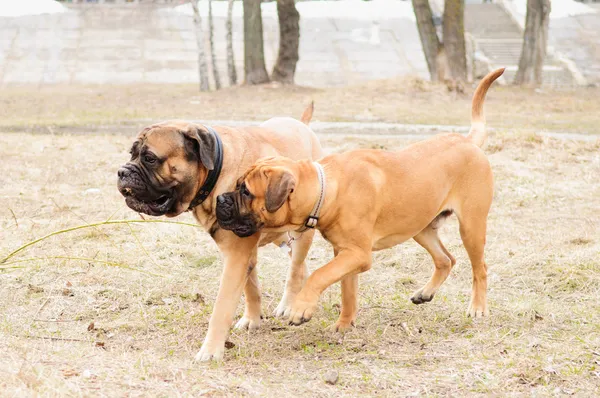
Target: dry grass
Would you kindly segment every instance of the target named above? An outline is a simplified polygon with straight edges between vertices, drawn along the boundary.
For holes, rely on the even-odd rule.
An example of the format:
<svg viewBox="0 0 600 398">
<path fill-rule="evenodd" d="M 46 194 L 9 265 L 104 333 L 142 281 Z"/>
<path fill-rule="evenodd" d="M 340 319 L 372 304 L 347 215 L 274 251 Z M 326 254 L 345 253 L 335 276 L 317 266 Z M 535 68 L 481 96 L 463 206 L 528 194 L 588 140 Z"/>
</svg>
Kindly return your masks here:
<svg viewBox="0 0 600 398">
<path fill-rule="evenodd" d="M 497 395 L 596 395 L 600 388 L 600 232 L 600 142 L 582 143 L 506 133 L 492 136 L 488 150 L 496 178 L 496 196 L 489 224 L 488 244 L 490 319 L 473 320 L 464 316 L 471 287 L 471 272 L 453 220 L 444 227 L 443 238 L 459 263 L 432 303 L 417 307 L 408 301 L 411 292 L 426 281 L 433 267 L 426 252 L 412 242 L 376 254 L 373 269 L 360 277 L 360 311 L 356 329 L 341 337 L 324 329 L 336 320 L 340 287 L 334 286 L 323 295 L 317 315 L 306 325 L 294 328 L 277 319 L 268 318 L 258 333 L 233 332 L 223 365 L 191 363 L 205 334 L 222 264 L 216 247 L 205 232 L 193 227 L 165 224 L 117 225 L 93 228 L 53 237 L 20 253 L 10 261 L 31 257 L 71 256 L 121 263 L 162 277 L 88 261 L 51 259 L 13 264 L 26 267 L 0 270 L 0 391 L 11 396 L 101 395 L 105 396 L 252 395 L 257 396 L 294 395 L 318 396 Z M 0 257 L 32 239 L 63 228 L 113 218 L 139 218 L 125 207 L 115 186 L 117 166 L 126 160 L 130 139 L 119 136 L 56 136 L 0 133 L 0 201 Z M 288 259 L 278 248 L 267 247 L 260 252 L 260 276 L 264 291 L 263 310 L 269 315 L 281 295 Z M 402 137 L 323 135 L 321 140 L 329 152 L 359 147 L 401 148 L 410 141 Z M 332 256 L 327 243 L 319 239 L 311 250 L 309 263 L 312 270 Z M 331 387 L 322 378 L 330 368 L 339 371 L 340 381 Z M 187 213 L 179 221 L 192 221 Z"/>
<path fill-rule="evenodd" d="M 70 126 L 145 123 L 149 120 L 161 120 L 171 118 L 214 120 L 264 120 L 275 115 L 293 115 L 299 117 L 304 105 L 314 99 L 316 104 L 315 121 L 381 121 L 405 123 L 464 125 L 469 119 L 472 88 L 465 94 L 449 93 L 444 85 L 436 85 L 412 77 L 370 82 L 359 86 L 325 89 L 272 86 L 241 86 L 210 93 L 198 93 L 196 85 L 65 86 L 7 86 L 0 91 L 0 126 L 5 130 L 31 131 L 32 124 L 45 131 Z M 580 89 L 576 91 L 537 91 L 495 85 L 487 97 L 487 110 L 489 119 L 494 121 L 494 127 L 514 128 L 536 131 L 545 130 L 590 133 L 600 133 L 597 117 L 600 112 L 600 88 Z"/>
</svg>

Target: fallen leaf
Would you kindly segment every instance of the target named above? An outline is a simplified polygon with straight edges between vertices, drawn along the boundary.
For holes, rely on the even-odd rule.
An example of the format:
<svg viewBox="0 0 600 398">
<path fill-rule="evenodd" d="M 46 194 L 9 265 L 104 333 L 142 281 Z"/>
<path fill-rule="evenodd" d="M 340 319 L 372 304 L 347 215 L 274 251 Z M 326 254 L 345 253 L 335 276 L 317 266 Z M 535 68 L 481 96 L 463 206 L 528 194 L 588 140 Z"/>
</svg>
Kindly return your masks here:
<svg viewBox="0 0 600 398">
<path fill-rule="evenodd" d="M 28 287 L 29 292 L 32 293 L 40 293 L 44 292 L 44 289 L 40 287 L 29 284 Z"/>
<path fill-rule="evenodd" d="M 196 293 L 192 301 L 195 302 L 202 304 L 206 304 L 205 303 L 204 297 L 199 293 Z"/>
<path fill-rule="evenodd" d="M 64 377 L 68 377 L 79 376 L 79 372 L 73 369 L 64 369 L 63 368 L 62 373 Z"/>
<path fill-rule="evenodd" d="M 225 348 L 227 349 L 231 349 L 235 347 L 235 344 L 233 342 L 227 341 L 225 343 Z"/>
</svg>

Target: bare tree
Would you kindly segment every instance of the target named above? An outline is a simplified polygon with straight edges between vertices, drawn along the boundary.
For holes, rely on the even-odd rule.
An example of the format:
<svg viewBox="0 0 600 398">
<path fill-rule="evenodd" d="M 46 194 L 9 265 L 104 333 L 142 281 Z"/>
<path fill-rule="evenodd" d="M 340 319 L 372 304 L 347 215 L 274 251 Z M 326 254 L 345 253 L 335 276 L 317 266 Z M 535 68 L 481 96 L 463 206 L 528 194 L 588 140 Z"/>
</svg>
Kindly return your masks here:
<svg viewBox="0 0 600 398">
<path fill-rule="evenodd" d="M 417 23 L 417 26 L 424 53 L 432 81 L 440 80 L 437 65 L 437 59 L 438 55 L 441 50 L 441 44 L 437 35 L 435 26 L 433 20 L 433 14 L 428 0 L 412 0 L 413 7 Z"/>
<path fill-rule="evenodd" d="M 227 55 L 227 62 L 228 68 L 229 82 L 232 86 L 237 84 L 237 74 L 234 57 L 233 45 L 232 26 L 232 22 L 233 0 L 228 0 L 228 8 L 226 26 Z"/>
<path fill-rule="evenodd" d="M 211 56 L 212 67 L 215 84 L 215 87 L 218 91 L 221 87 L 218 69 L 217 67 L 215 46 L 214 45 L 214 30 L 212 8 L 212 0 L 208 0 L 209 14 L 208 13 L 209 25 L 209 37 Z"/>
<path fill-rule="evenodd" d="M 551 8 L 551 4 L 550 0 L 527 0 L 526 22 L 523 40 L 523 44 L 517 73 L 515 77 L 514 84 L 525 85 L 534 84 L 538 86 L 542 84 L 543 78 L 543 64 L 546 56 L 549 19 Z"/>
<path fill-rule="evenodd" d="M 443 41 L 438 37 L 429 0 L 412 0 L 414 12 L 416 17 L 418 30 L 431 78 L 435 81 L 465 81 L 467 77 L 466 54 L 464 32 L 464 0 L 445 0 L 442 24 L 442 31 Z"/>
<path fill-rule="evenodd" d="M 269 81 L 269 77 L 266 70 L 264 56 L 263 29 L 262 25 L 261 0 L 243 0 L 244 12 L 244 58 L 245 80 L 246 84 L 261 84 Z"/>
<path fill-rule="evenodd" d="M 190 0 L 190 3 L 193 9 L 196 38 L 198 50 L 199 77 L 200 81 L 200 91 L 209 91 L 208 70 L 204 47 L 204 39 L 201 24 L 201 19 L 198 8 L 197 0 Z"/>
<path fill-rule="evenodd" d="M 449 68 L 450 79 L 457 81 L 466 81 L 467 73 L 464 22 L 464 0 L 445 0 L 443 18 L 443 45 Z"/>
<path fill-rule="evenodd" d="M 272 80 L 278 81 L 287 84 L 293 84 L 296 65 L 299 59 L 299 43 L 300 31 L 299 24 L 300 16 L 295 6 L 295 0 L 277 0 L 277 7 L 280 35 L 278 57 L 272 73 Z"/>
</svg>

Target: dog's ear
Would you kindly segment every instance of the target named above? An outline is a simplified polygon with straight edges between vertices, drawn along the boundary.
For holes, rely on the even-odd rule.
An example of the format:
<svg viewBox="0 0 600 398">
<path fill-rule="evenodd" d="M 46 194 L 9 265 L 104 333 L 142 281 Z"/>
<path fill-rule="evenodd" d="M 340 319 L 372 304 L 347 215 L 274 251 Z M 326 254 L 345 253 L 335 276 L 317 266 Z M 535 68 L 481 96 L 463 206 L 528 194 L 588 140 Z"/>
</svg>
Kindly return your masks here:
<svg viewBox="0 0 600 398">
<path fill-rule="evenodd" d="M 213 170 L 215 166 L 215 160 L 217 156 L 217 144 L 216 139 L 213 134 L 194 125 L 189 125 L 187 129 L 182 131 L 185 141 L 185 147 L 188 158 L 199 159 L 208 170 Z"/>
<path fill-rule="evenodd" d="M 268 212 L 273 213 L 283 206 L 289 196 L 294 190 L 296 183 L 294 176 L 288 171 L 281 168 L 273 169 L 264 172 L 267 176 L 268 180 L 268 184 L 265 196 L 265 207 Z"/>
</svg>

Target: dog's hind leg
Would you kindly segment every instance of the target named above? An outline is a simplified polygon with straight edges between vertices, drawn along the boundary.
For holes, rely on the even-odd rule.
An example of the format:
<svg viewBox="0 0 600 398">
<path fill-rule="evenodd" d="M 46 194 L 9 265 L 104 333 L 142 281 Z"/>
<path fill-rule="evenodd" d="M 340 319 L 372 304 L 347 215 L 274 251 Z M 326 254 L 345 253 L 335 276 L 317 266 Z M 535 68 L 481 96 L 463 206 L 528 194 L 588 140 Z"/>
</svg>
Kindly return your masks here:
<svg viewBox="0 0 600 398">
<path fill-rule="evenodd" d="M 301 234 L 293 232 L 289 233 L 295 238 L 291 242 L 291 263 L 286 280 L 284 293 L 280 302 L 273 313 L 274 316 L 279 317 L 283 316 L 287 317 L 296 296 L 301 290 L 308 277 L 308 268 L 305 261 L 314 237 L 315 230 L 309 230 Z"/>
<path fill-rule="evenodd" d="M 486 297 L 487 291 L 487 265 L 484 259 L 484 248 L 486 241 L 487 212 L 489 207 L 476 206 L 478 208 L 470 210 L 463 215 L 458 214 L 460 226 L 460 232 L 463 243 L 471 261 L 473 276 L 472 297 L 467 312 L 469 316 L 476 317 L 489 316 Z"/>
<path fill-rule="evenodd" d="M 435 268 L 433 274 L 428 282 L 420 289 L 415 292 L 410 300 L 415 304 L 420 304 L 431 301 L 439 288 L 447 278 L 450 272 L 451 268 L 455 265 L 456 261 L 454 257 L 448 252 L 439 238 L 437 231 L 439 224 L 437 218 L 431 224 L 413 238 L 418 243 L 429 252 L 433 259 Z"/>
</svg>

